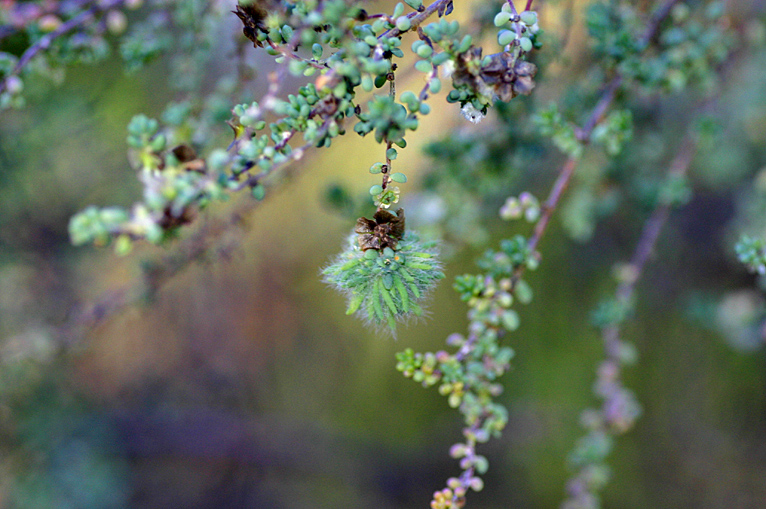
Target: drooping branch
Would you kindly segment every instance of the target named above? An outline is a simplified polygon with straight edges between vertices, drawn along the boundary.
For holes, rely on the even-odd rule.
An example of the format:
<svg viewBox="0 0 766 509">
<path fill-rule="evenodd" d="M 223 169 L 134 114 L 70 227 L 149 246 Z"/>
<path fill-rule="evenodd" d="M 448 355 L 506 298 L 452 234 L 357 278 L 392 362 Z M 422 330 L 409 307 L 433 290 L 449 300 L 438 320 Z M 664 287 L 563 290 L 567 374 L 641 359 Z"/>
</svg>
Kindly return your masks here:
<svg viewBox="0 0 766 509">
<path fill-rule="evenodd" d="M 240 206 L 225 219 L 211 219 L 179 244 L 173 252 L 145 265 L 143 280 L 136 284 L 106 292 L 95 301 L 71 312 L 69 318 L 60 328 L 60 335 L 65 343 L 113 317 L 125 309 L 144 299 L 148 295 L 153 295 L 177 274 L 193 263 L 220 250 L 216 247 L 220 241 L 230 230 L 240 228 L 244 216 L 257 206 L 258 202 L 250 200 Z M 56 38 L 88 22 L 97 12 L 116 7 L 126 0 L 111 0 L 97 7 L 89 9 L 68 21 L 28 50 L 19 62 L 19 69 L 39 52 L 47 49 Z M 286 76 L 287 61 L 269 75 L 269 85 L 266 95 L 261 98 L 257 115 L 260 119 L 276 103 Z M 300 159 L 307 149 L 313 148 L 310 143 L 291 151 L 284 162 L 274 163 L 268 175 L 268 179 L 281 178 L 289 175 L 287 168 L 290 162 Z M 414 30 L 430 16 L 444 9 L 451 0 L 437 0 L 427 6 L 406 16 L 412 21 L 410 30 Z M 235 190 L 245 189 L 261 183 L 267 175 L 244 172 Z M 237 157 L 239 146 L 250 139 L 249 127 L 245 134 L 240 134 L 229 147 L 229 163 Z M 334 69 L 328 69 L 322 78 L 327 88 L 342 78 Z M 279 142 L 274 146 L 275 151 L 282 148 L 299 132 L 293 129 L 286 132 Z M 397 36 L 405 32 L 395 27 L 380 35 L 378 39 Z M 290 42 L 283 47 L 271 46 L 290 59 L 294 58 L 293 53 L 285 49 L 292 47 Z M 331 117 L 327 117 L 319 128 L 319 132 L 326 132 Z M 310 116 L 320 115 L 319 106 L 314 106 Z M 202 179 L 199 184 L 200 189 L 206 185 L 207 180 Z M 299 40 L 300 31 L 296 30 L 294 40 Z M 428 95 L 421 91 L 421 98 Z"/>
<path fill-rule="evenodd" d="M 463 470 L 460 476 L 449 480 L 445 489 L 435 493 L 432 507 L 459 507 L 464 501 L 464 494 L 470 489 L 477 489 L 473 484 L 481 481 L 476 476 L 476 466 L 479 456 L 476 451 L 477 443 L 487 438 L 478 439 L 486 429 L 486 422 L 496 417 L 490 409 L 498 411 L 488 404 L 485 410 L 469 419 L 470 423 L 462 430 L 467 442 L 453 446 L 452 457 L 460 457 Z M 534 253 L 537 246 L 544 235 L 551 218 L 577 167 L 578 159 L 570 156 L 563 165 L 542 208 L 541 215 L 527 244 L 528 251 Z M 590 143 L 595 128 L 602 120 L 613 103 L 623 80 L 622 75 L 616 74 L 603 90 L 599 99 L 581 127 L 575 130 L 578 141 L 584 145 Z M 473 308 L 468 313 L 472 323 L 469 327 L 469 335 L 459 341 L 460 347 L 453 357 L 454 361 L 463 365 L 469 361 L 482 338 L 481 329 L 474 330 Z M 648 42 L 656 35 L 661 22 L 669 13 L 672 7 L 679 0 L 667 0 L 648 21 L 642 40 Z M 527 265 L 522 263 L 513 273 L 507 289 L 511 294 L 515 292 Z M 491 277 L 487 276 L 485 280 L 490 287 L 488 292 L 483 292 L 475 298 L 492 301 L 503 294 L 491 284 Z M 486 325 L 495 337 L 501 336 L 507 325 L 495 323 Z M 497 365 L 500 375 L 508 368 Z M 460 386 L 460 391 L 469 391 L 473 388 Z"/>
<path fill-rule="evenodd" d="M 614 320 L 602 327 L 601 333 L 605 356 L 597 371 L 596 391 L 603 402 L 600 409 L 584 411 L 582 420 L 589 432 L 579 441 L 572 458 L 578 470 L 566 485 L 567 499 L 562 506 L 563 509 L 583 507 L 597 498 L 597 493 L 603 486 L 603 482 L 594 481 L 594 470 L 601 468 L 600 463 L 604 458 L 587 461 L 588 455 L 578 455 L 579 450 L 587 448 L 590 444 L 608 441 L 610 437 L 622 434 L 629 430 L 640 413 L 640 409 L 631 392 L 623 384 L 621 380 L 623 366 L 631 360 L 628 347 L 620 338 L 621 323 L 632 304 L 632 297 L 637 283 L 642 276 L 647 263 L 656 246 L 660 235 L 674 205 L 670 200 L 658 199 L 656 207 L 645 222 L 634 253 L 622 279 L 615 292 L 614 304 L 616 312 Z M 682 178 L 686 175 L 696 150 L 696 140 L 691 134 L 687 134 L 670 165 L 667 180 Z"/>
</svg>

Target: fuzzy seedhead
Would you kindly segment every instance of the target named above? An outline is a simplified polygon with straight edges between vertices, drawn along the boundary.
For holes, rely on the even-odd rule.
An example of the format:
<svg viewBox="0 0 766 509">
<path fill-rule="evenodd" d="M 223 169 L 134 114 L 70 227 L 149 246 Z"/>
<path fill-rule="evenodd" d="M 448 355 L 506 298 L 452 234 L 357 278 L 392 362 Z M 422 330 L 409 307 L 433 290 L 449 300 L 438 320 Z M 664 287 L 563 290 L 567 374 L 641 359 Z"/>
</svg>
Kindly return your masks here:
<svg viewBox="0 0 766 509">
<path fill-rule="evenodd" d="M 396 244 L 396 249 L 387 246 L 381 249 L 362 248 L 356 234 L 349 236 L 347 247 L 334 262 L 323 270 L 324 281 L 349 297 L 346 314 L 356 314 L 372 324 L 388 327 L 394 334 L 398 320 L 412 316 L 422 316 L 421 302 L 433 288 L 438 280 L 444 278 L 434 245 L 420 242 L 415 233 L 407 232 Z"/>
</svg>

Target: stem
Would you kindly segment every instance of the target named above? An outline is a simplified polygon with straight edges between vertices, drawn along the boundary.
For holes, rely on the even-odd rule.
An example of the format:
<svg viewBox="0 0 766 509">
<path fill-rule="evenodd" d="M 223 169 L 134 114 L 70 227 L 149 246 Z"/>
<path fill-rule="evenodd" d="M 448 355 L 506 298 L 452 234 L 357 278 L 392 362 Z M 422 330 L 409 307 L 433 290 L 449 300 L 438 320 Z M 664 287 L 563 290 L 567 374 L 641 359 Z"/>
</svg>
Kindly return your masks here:
<svg viewBox="0 0 766 509">
<path fill-rule="evenodd" d="M 634 290 L 636 281 L 643 271 L 646 264 L 655 247 L 659 235 L 669 216 L 672 205 L 667 203 L 659 203 L 645 225 L 635 252 L 630 263 L 634 276 L 623 282 L 619 285 L 616 294 L 619 301 L 627 303 L 631 300 Z M 681 177 L 686 174 L 693 158 L 696 148 L 696 141 L 688 134 L 684 139 L 679 150 L 670 165 L 668 177 Z"/>
<path fill-rule="evenodd" d="M 385 161 L 385 165 L 382 170 L 382 180 L 381 187 L 385 190 L 391 181 L 389 174 L 390 175 L 392 167 L 392 162 L 388 154 L 389 149 L 391 149 L 393 144 L 390 140 L 386 140 Z M 389 75 L 389 96 L 395 100 L 395 73 L 392 71 Z M 380 204 L 376 209 L 380 211 L 383 207 Z"/>
<path fill-rule="evenodd" d="M 23 14 L 25 9 L 18 9 L 21 13 L 14 13 L 12 7 L 9 15 L 14 21 L 14 25 L 4 25 L 0 26 L 0 40 L 7 38 L 22 30 L 34 21 L 38 21 L 44 16 L 53 14 L 61 16 L 63 11 L 69 11 L 82 8 L 88 4 L 95 3 L 95 0 L 70 0 L 67 2 L 56 2 L 51 6 L 41 5 L 39 11 L 25 17 Z"/>
<path fill-rule="evenodd" d="M 571 179 L 577 164 L 577 160 L 569 157 L 560 170 L 559 174 L 544 204 L 541 216 L 536 225 L 528 244 L 530 251 L 534 251 L 544 235 L 551 217 Z M 593 130 L 603 118 L 615 100 L 616 94 L 623 81 L 622 75 L 616 74 L 603 91 L 599 100 L 582 127 L 574 129 L 578 140 L 585 145 L 590 143 Z M 668 16 L 672 8 L 680 0 L 667 0 L 652 15 L 641 38 L 642 45 L 646 46 L 655 36 L 663 19 Z M 513 288 L 525 271 L 527 266 L 523 265 L 517 269 L 512 278 Z"/>
<path fill-rule="evenodd" d="M 411 26 L 407 31 L 411 31 L 421 24 L 426 19 L 439 10 L 442 6 L 446 6 L 451 0 L 437 0 L 421 12 L 417 13 L 414 12 L 407 15 L 410 20 Z M 402 33 L 402 31 L 395 27 L 383 33 L 379 38 L 386 37 L 396 37 Z"/>
<path fill-rule="evenodd" d="M 611 414 L 615 405 L 610 394 L 618 394 L 627 390 L 621 380 L 623 361 L 621 353 L 623 346 L 620 337 L 620 323 L 615 323 L 602 328 L 602 340 L 606 359 L 601 363 L 598 377 L 603 380 L 600 369 L 605 366 L 609 367 L 608 383 L 613 389 L 601 395 L 603 402 L 599 411 L 601 423 L 597 429 L 589 432 L 610 435 L 622 434 L 632 427 L 634 416 L 630 419 L 622 418 L 615 423 L 614 418 Z M 672 205 L 668 203 L 659 202 L 645 223 L 630 264 L 631 268 L 630 276 L 622 281 L 616 289 L 615 296 L 618 303 L 629 307 L 637 282 L 643 274 L 645 266 L 656 246 L 661 232 L 669 217 Z M 596 490 L 587 480 L 589 463 L 578 468 L 577 472 L 567 483 L 568 502 L 576 504 L 582 499 L 590 499 L 596 495 Z M 696 149 L 696 142 L 691 135 L 687 134 L 670 166 L 668 177 L 679 177 L 685 175 L 689 168 Z"/>
<path fill-rule="evenodd" d="M 126 0 L 108 0 L 97 4 L 66 21 L 53 31 L 43 37 L 34 44 L 29 47 L 22 55 L 14 68 L 0 83 L 0 93 L 5 92 L 8 77 L 19 74 L 23 68 L 33 58 L 40 52 L 48 49 L 53 42 L 59 37 L 87 23 L 92 17 L 101 12 L 109 10 L 119 6 Z"/>
</svg>

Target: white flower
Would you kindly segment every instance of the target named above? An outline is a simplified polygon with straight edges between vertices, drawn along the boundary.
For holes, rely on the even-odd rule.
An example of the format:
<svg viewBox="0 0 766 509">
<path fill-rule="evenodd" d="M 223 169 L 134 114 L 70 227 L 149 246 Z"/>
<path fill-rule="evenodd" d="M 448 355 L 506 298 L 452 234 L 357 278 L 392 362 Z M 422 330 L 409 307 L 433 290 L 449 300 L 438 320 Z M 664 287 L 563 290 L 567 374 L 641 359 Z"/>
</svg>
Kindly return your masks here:
<svg viewBox="0 0 766 509">
<path fill-rule="evenodd" d="M 472 103 L 468 102 L 462 107 L 461 112 L 465 118 L 475 124 L 478 124 L 485 116 L 481 111 L 474 107 Z"/>
<path fill-rule="evenodd" d="M 452 75 L 455 70 L 455 64 L 454 60 L 447 60 L 441 67 L 441 73 L 443 78 L 448 78 Z"/>
</svg>

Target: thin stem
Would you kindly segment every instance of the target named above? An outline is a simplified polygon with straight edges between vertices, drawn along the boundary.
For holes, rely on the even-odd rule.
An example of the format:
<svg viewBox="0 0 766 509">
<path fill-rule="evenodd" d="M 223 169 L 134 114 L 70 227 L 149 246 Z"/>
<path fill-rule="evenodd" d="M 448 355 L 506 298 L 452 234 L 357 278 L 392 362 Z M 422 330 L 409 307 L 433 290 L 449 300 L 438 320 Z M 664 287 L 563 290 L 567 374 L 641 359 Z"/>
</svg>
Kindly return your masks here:
<svg viewBox="0 0 766 509">
<path fill-rule="evenodd" d="M 630 263 L 630 270 L 631 276 L 622 282 L 618 287 L 616 295 L 618 301 L 626 304 L 631 301 L 634 291 L 636 282 L 642 273 L 656 245 L 660 233 L 666 223 L 673 204 L 660 202 L 657 206 L 645 224 L 635 252 Z M 696 148 L 696 141 L 688 133 L 683 141 L 679 150 L 670 165 L 668 177 L 683 177 L 687 172 L 693 158 Z M 618 335 L 618 329 L 616 325 L 605 330 L 605 341 L 607 336 L 606 331 L 613 330 L 608 334 L 610 338 L 616 339 Z"/>
<path fill-rule="evenodd" d="M 550 220 L 557 206 L 573 175 L 577 164 L 577 160 L 569 157 L 560 170 L 557 178 L 544 204 L 541 216 L 528 243 L 530 251 L 534 252 L 537 246 L 544 235 Z M 599 100 L 582 126 L 575 129 L 577 139 L 585 145 L 589 144 L 594 129 L 600 123 L 615 100 L 616 94 L 623 81 L 622 75 L 616 74 L 603 91 Z M 668 16 L 672 8 L 680 0 L 666 0 L 654 13 L 650 18 L 641 38 L 642 45 L 647 45 L 655 36 L 663 19 Z M 527 268 L 523 264 L 515 271 L 512 281 L 514 287 Z"/>
<path fill-rule="evenodd" d="M 413 30 L 429 17 L 438 11 L 441 7 L 445 7 L 451 0 L 437 0 L 424 9 L 422 12 L 414 12 L 407 15 L 410 20 L 411 27 L 407 31 Z M 379 38 L 388 37 L 395 37 L 403 33 L 402 31 L 395 27 L 383 33 Z"/>
<path fill-rule="evenodd" d="M 34 21 L 38 21 L 43 17 L 49 15 L 57 15 L 61 16 L 63 12 L 70 11 L 82 8 L 88 4 L 95 3 L 95 0 L 69 0 L 67 1 L 56 2 L 51 5 L 47 4 L 38 6 L 39 10 L 30 15 L 24 16 L 26 9 L 20 8 L 21 14 L 13 12 L 13 7 L 7 16 L 13 20 L 13 25 L 4 25 L 0 26 L 0 40 L 7 38 L 22 30 Z M 28 4 L 18 4 L 17 7 L 23 5 L 27 8 Z"/>
<path fill-rule="evenodd" d="M 58 26 L 55 30 L 44 36 L 39 40 L 28 48 L 22 55 L 14 68 L 0 83 L 0 93 L 4 92 L 7 84 L 8 77 L 19 74 L 23 68 L 40 52 L 48 49 L 53 42 L 59 37 L 89 22 L 91 18 L 97 14 L 117 7 L 123 4 L 125 0 L 108 0 L 97 4 L 75 16 Z"/>
<path fill-rule="evenodd" d="M 611 388 L 601 395 L 603 402 L 601 408 L 598 428 L 589 432 L 611 435 L 622 434 L 632 427 L 636 415 L 631 413 L 615 414 L 614 409 L 620 407 L 613 402 L 627 392 L 621 380 L 623 362 L 622 353 L 624 349 L 620 336 L 620 323 L 615 323 L 602 328 L 602 340 L 606 359 L 601 364 L 598 371 L 600 380 L 597 385 Z M 618 285 L 614 296 L 618 303 L 629 307 L 637 283 L 641 277 L 651 254 L 656 247 L 660 235 L 670 215 L 672 204 L 667 202 L 659 202 L 650 216 L 646 221 L 631 260 L 629 276 Z M 671 164 L 668 173 L 669 178 L 685 176 L 690 166 L 696 149 L 696 141 L 691 135 L 687 134 Z M 595 489 L 587 480 L 589 464 L 580 467 L 577 472 L 567 483 L 568 500 L 576 505 L 581 498 L 592 499 Z"/>
<path fill-rule="evenodd" d="M 568 186 L 577 164 L 576 158 L 569 158 L 565 163 L 552 187 L 548 197 L 543 206 L 541 215 L 535 226 L 532 237 L 530 239 L 528 245 L 530 251 L 534 251 L 544 234 L 555 209 L 561 197 Z"/>
<path fill-rule="evenodd" d="M 389 156 L 389 151 L 393 145 L 392 141 L 386 140 L 385 159 L 385 164 L 381 171 L 382 175 L 382 181 L 381 185 L 384 190 L 386 189 L 391 181 L 390 176 L 392 165 L 392 161 Z M 392 71 L 389 75 L 389 96 L 395 100 L 395 73 Z M 382 204 L 377 207 L 377 210 L 383 209 Z"/>
</svg>

